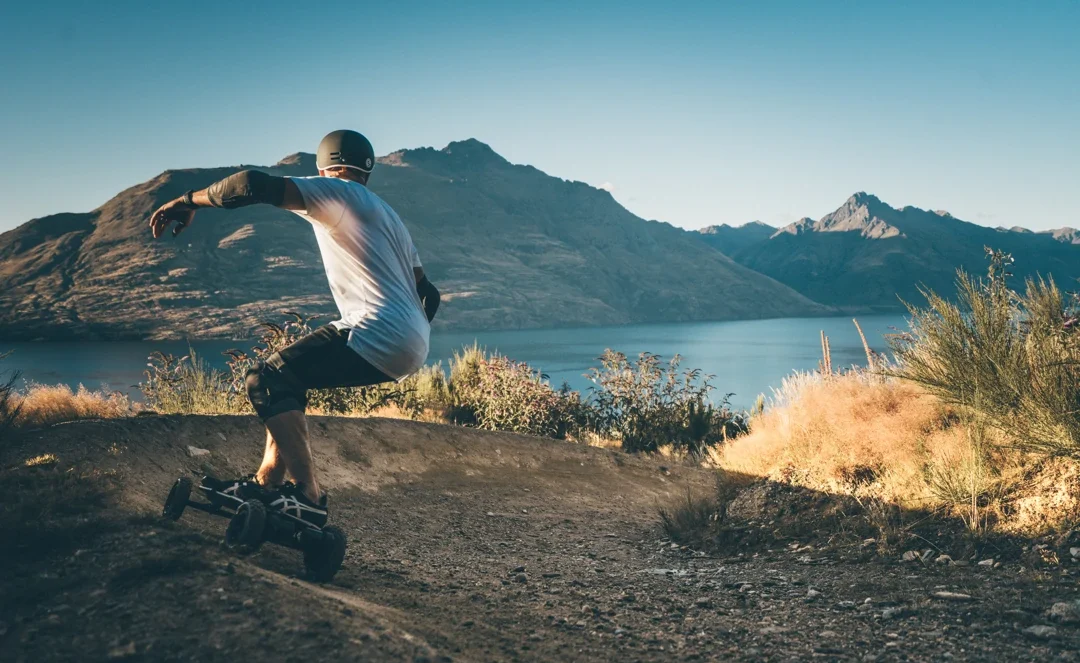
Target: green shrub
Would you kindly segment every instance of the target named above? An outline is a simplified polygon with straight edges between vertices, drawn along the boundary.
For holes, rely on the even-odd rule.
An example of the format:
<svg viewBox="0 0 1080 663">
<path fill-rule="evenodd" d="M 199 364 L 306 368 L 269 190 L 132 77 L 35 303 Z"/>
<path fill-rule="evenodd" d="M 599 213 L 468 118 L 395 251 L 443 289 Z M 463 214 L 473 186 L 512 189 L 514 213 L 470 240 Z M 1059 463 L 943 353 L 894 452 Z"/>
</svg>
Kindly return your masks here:
<svg viewBox="0 0 1080 663">
<path fill-rule="evenodd" d="M 470 400 L 467 404 L 474 413 L 477 426 L 484 429 L 516 432 L 562 439 L 579 428 L 583 407 L 578 394 L 565 387 L 554 391 L 543 375 L 536 372 L 525 363 L 515 362 L 498 354 L 484 359 L 476 367 L 476 385 L 468 384 Z"/>
<path fill-rule="evenodd" d="M 892 373 L 919 383 L 945 401 L 968 409 L 988 425 L 1003 432 L 1018 448 L 1053 455 L 1065 455 L 1080 458 L 1080 308 L 1075 297 L 1066 297 L 1051 279 L 1027 279 L 1023 295 L 1012 290 L 1007 283 L 1012 256 L 987 249 L 991 262 L 987 279 L 976 279 L 959 270 L 956 302 L 949 301 L 933 292 L 925 290 L 926 308 L 910 306 L 911 332 L 893 338 L 892 343 L 899 365 Z"/>
<path fill-rule="evenodd" d="M 718 407 L 711 404 L 708 397 L 713 388 L 710 383 L 713 376 L 704 375 L 697 369 L 680 371 L 681 356 L 676 355 L 665 365 L 656 354 L 642 353 L 633 364 L 624 354 L 607 350 L 600 358 L 602 368 L 590 370 L 589 378 L 599 387 L 592 390 L 590 403 L 594 411 L 596 433 L 620 440 L 625 451 L 655 451 L 666 444 L 698 453 L 706 447 L 745 431 L 745 419 L 731 412 L 727 404 L 731 394 L 726 394 Z"/>
</svg>

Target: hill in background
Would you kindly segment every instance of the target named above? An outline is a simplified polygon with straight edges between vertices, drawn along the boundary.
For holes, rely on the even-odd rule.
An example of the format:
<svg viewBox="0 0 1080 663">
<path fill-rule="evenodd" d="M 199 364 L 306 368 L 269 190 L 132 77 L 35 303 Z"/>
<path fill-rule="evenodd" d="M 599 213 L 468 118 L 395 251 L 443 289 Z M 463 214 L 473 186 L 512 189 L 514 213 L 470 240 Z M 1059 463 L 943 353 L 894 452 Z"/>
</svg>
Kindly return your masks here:
<svg viewBox="0 0 1080 663">
<path fill-rule="evenodd" d="M 945 294 L 953 292 L 957 267 L 978 275 L 986 272 L 985 246 L 1003 250 L 1015 256 L 1014 275 L 1019 279 L 1040 275 L 1051 276 L 1066 289 L 1071 289 L 1080 275 L 1080 251 L 1076 231 L 1068 228 L 1038 233 L 1021 228 L 993 229 L 960 220 L 943 211 L 928 211 L 911 206 L 895 209 L 871 194 L 857 193 L 847 200 L 840 208 L 816 221 L 806 218 L 779 229 L 764 239 L 760 228 L 743 226 L 725 231 L 738 236 L 727 253 L 741 264 L 772 277 L 816 301 L 848 310 L 899 309 L 902 301 L 921 302 L 920 286 Z M 705 242 L 724 250 L 714 234 L 701 236 Z"/>
<path fill-rule="evenodd" d="M 429 275 L 445 294 L 437 325 L 468 329 L 570 326 L 669 321 L 739 319 L 823 314 L 831 310 L 712 249 L 693 234 L 664 223 L 643 220 L 624 209 L 608 192 L 548 175 L 532 167 L 511 164 L 478 140 L 467 140 L 436 149 L 403 150 L 381 158 L 370 185 L 396 209 L 410 229 Z M 152 240 L 146 223 L 157 206 L 189 189 L 199 189 L 242 168 L 173 170 L 126 190 L 93 212 L 55 215 L 33 220 L 0 236 L 0 336 L 10 340 L 44 338 L 157 338 L 246 336 L 259 320 L 278 318 L 284 309 L 331 318 L 336 315 L 313 234 L 304 221 L 290 213 L 264 205 L 229 211 L 205 209 L 178 239 Z M 295 154 L 264 170 L 281 175 L 316 175 L 313 155 Z"/>
</svg>

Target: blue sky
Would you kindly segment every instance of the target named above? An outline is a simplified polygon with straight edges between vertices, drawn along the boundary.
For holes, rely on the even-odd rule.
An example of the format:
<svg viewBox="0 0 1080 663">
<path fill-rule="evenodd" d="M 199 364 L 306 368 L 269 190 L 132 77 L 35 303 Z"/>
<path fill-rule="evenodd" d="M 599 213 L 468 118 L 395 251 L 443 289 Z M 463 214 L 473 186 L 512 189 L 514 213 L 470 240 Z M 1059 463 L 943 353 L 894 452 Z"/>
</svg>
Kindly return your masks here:
<svg viewBox="0 0 1080 663">
<path fill-rule="evenodd" d="M 615 197 L 633 212 L 689 228 L 759 219 L 775 225 L 831 212 L 855 191 L 867 190 L 891 204 L 943 209 L 983 225 L 1022 225 L 1038 229 L 1080 224 L 1080 1 L 1000 2 L 632 2 L 457 3 L 137 2 L 12 2 L 0 6 L 0 147 L 4 148 L 0 231 L 46 213 L 92 210 L 120 190 L 171 168 L 274 162 L 290 152 L 313 151 L 322 135 L 335 128 L 356 128 L 369 136 L 380 154 L 476 136 L 508 158 L 565 178 L 612 185 Z"/>
</svg>

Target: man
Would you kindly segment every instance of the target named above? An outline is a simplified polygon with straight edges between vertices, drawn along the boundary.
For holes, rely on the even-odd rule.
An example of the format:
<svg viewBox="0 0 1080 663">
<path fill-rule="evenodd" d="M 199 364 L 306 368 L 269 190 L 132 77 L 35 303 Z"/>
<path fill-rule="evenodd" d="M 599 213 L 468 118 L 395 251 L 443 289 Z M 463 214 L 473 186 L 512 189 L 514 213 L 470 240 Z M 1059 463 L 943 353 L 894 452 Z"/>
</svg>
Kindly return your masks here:
<svg viewBox="0 0 1080 663">
<path fill-rule="evenodd" d="M 400 379 L 419 370 L 427 356 L 430 326 L 440 301 L 439 292 L 426 277 L 408 230 L 391 207 L 366 187 L 376 158 L 367 138 L 354 131 L 334 131 L 321 140 L 317 154 L 318 177 L 276 177 L 252 169 L 236 173 L 200 191 L 190 191 L 156 210 L 149 221 L 155 239 L 161 237 L 171 224 L 174 237 L 187 227 L 200 207 L 236 208 L 256 204 L 268 204 L 292 211 L 312 224 L 332 293 L 342 318 L 312 332 L 249 370 L 246 381 L 250 402 L 268 430 L 262 466 L 253 477 L 216 484 L 211 489 L 245 498 L 255 493 L 272 507 L 320 527 L 327 521 L 327 496 L 319 486 L 313 466 L 304 411 L 307 389 L 365 386 Z M 283 483 L 286 470 L 296 483 Z"/>
</svg>

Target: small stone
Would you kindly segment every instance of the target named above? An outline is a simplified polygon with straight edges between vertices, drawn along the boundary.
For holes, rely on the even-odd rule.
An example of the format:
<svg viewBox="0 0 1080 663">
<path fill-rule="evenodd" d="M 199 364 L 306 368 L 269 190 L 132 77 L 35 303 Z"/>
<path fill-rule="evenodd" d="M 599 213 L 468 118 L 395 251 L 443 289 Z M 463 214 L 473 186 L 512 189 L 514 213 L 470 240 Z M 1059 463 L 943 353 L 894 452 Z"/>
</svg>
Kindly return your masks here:
<svg viewBox="0 0 1080 663">
<path fill-rule="evenodd" d="M 860 605 L 856 608 L 860 612 L 868 612 L 873 610 L 873 605 L 865 603 Z"/>
<path fill-rule="evenodd" d="M 1080 623 L 1080 599 L 1072 602 L 1057 602 L 1050 608 L 1047 614 L 1048 618 L 1059 623 Z"/>
<path fill-rule="evenodd" d="M 198 457 L 210 455 L 210 451 L 209 450 L 188 445 L 187 450 L 190 457 Z"/>
<path fill-rule="evenodd" d="M 125 645 L 117 646 L 110 649 L 108 653 L 108 659 L 116 659 L 125 658 L 136 654 L 136 647 L 134 641 L 130 641 Z"/>
<path fill-rule="evenodd" d="M 928 562 L 932 560 L 935 556 L 935 552 L 931 549 L 927 549 L 923 551 L 920 557 L 923 562 Z"/>
<path fill-rule="evenodd" d="M 895 607 L 891 607 L 885 609 L 882 613 L 882 619 L 889 620 L 898 618 L 902 616 L 902 609 Z"/>
<path fill-rule="evenodd" d="M 969 595 L 965 594 L 947 591 L 940 591 L 932 593 L 932 597 L 944 600 L 961 602 L 972 601 L 973 597 Z"/>
<path fill-rule="evenodd" d="M 526 583 L 528 579 L 527 580 L 527 576 L 523 573 L 520 573 L 515 576 L 515 581 L 519 583 Z"/>
<path fill-rule="evenodd" d="M 512 571 L 512 573 L 522 573 L 526 571 L 526 567 L 524 566 L 516 566 Z"/>
<path fill-rule="evenodd" d="M 994 567 L 995 560 L 991 558 L 978 561 L 977 565 L 983 567 Z"/>
<path fill-rule="evenodd" d="M 712 602 L 710 598 L 706 597 L 702 597 L 697 599 L 693 604 L 698 607 L 705 608 L 711 607 Z"/>
<path fill-rule="evenodd" d="M 250 599 L 247 599 L 242 602 L 242 606 L 246 608 L 250 608 L 254 606 L 255 602 L 254 599 L 248 598 Z"/>
<path fill-rule="evenodd" d="M 623 628 L 619 627 L 615 629 L 614 634 L 616 636 L 623 636 L 629 633 L 628 629 Z"/>
<path fill-rule="evenodd" d="M 845 601 L 841 601 L 836 604 L 836 608 L 843 610 L 850 610 L 854 609 L 856 605 L 854 601 L 846 600 Z"/>
<path fill-rule="evenodd" d="M 940 564 L 948 564 L 954 562 L 950 555 L 943 554 L 936 558 L 935 563 Z"/>
<path fill-rule="evenodd" d="M 495 515 L 496 514 L 492 512 L 488 512 L 487 511 L 486 516 L 490 517 L 494 517 Z"/>
<path fill-rule="evenodd" d="M 825 630 L 818 634 L 818 637 L 823 638 L 835 638 L 839 636 L 836 632 L 829 630 Z"/>
<path fill-rule="evenodd" d="M 901 561 L 906 562 L 910 562 L 915 561 L 919 558 L 919 554 L 914 551 L 910 550 L 902 554 Z"/>
<path fill-rule="evenodd" d="M 1072 547 L 1069 549 L 1070 555 L 1073 558 L 1080 558 L 1080 547 Z"/>
<path fill-rule="evenodd" d="M 1022 633 L 1031 637 L 1039 639 L 1046 639 L 1055 637 L 1057 633 L 1057 629 L 1050 626 L 1040 625 L 1036 625 L 1023 629 Z"/>
<path fill-rule="evenodd" d="M 821 592 L 813 589 L 808 589 L 805 599 L 805 601 L 810 602 L 817 600 L 821 596 Z"/>
</svg>

